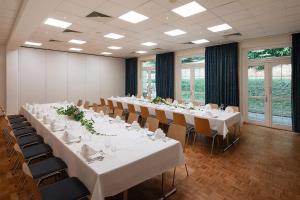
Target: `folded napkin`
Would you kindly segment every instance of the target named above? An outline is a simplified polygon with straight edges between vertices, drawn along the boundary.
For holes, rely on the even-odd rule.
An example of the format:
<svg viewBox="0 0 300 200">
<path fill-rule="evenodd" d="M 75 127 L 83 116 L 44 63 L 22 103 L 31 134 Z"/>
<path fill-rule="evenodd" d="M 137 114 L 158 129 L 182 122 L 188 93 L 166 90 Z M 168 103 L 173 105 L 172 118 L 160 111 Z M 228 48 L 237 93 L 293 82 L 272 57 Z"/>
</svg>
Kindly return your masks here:
<svg viewBox="0 0 300 200">
<path fill-rule="evenodd" d="M 165 134 L 162 130 L 162 128 L 161 130 L 160 128 L 156 130 L 154 134 L 155 134 L 155 139 L 161 139 L 165 138 L 166 135 Z"/>
<path fill-rule="evenodd" d="M 207 109 L 212 109 L 211 105 L 210 104 L 206 104 L 205 107 Z"/>
<path fill-rule="evenodd" d="M 36 114 L 37 119 L 39 119 L 43 118 L 43 115 L 41 111 L 37 111 Z"/>
<path fill-rule="evenodd" d="M 63 135 L 62 139 L 67 143 L 74 139 L 75 137 L 72 135 L 67 131 L 65 131 Z"/>
<path fill-rule="evenodd" d="M 134 129 L 139 129 L 140 127 L 139 123 L 137 121 L 133 121 L 132 125 L 130 126 Z"/>
<path fill-rule="evenodd" d="M 232 107 L 226 107 L 225 112 L 228 112 L 233 113 L 234 111 Z"/>
<path fill-rule="evenodd" d="M 86 144 L 83 144 L 81 148 L 81 155 L 86 159 L 90 159 L 91 156 L 97 153 L 97 151 L 93 149 L 93 148 Z"/>
<path fill-rule="evenodd" d="M 43 117 L 43 123 L 48 124 L 49 124 L 51 120 L 49 114 L 45 115 Z"/>
<path fill-rule="evenodd" d="M 178 101 L 176 100 L 174 100 L 172 104 L 174 105 L 178 105 Z"/>
<path fill-rule="evenodd" d="M 50 123 L 50 127 L 51 131 L 55 132 L 56 131 L 63 130 L 64 129 L 64 125 L 59 123 L 54 120 Z"/>
</svg>

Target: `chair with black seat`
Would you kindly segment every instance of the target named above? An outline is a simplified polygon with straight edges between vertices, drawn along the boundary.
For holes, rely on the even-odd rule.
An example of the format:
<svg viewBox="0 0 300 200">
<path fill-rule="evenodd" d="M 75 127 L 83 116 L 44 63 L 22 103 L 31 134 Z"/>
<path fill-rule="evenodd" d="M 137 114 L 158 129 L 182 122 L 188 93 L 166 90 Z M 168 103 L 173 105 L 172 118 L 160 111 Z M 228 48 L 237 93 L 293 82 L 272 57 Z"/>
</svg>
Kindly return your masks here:
<svg viewBox="0 0 300 200">
<path fill-rule="evenodd" d="M 9 124 L 13 124 L 27 121 L 27 119 L 23 117 L 17 117 L 19 118 L 8 119 L 8 121 L 11 123 Z"/>
<path fill-rule="evenodd" d="M 26 121 L 26 122 L 15 123 L 11 125 L 11 127 L 13 130 L 17 130 L 25 128 L 31 127 L 31 124 L 30 123 Z"/>
<path fill-rule="evenodd" d="M 36 129 L 32 127 L 27 127 L 25 128 L 13 131 L 14 135 L 19 138 L 24 136 L 31 135 L 35 135 L 36 133 Z"/>
</svg>

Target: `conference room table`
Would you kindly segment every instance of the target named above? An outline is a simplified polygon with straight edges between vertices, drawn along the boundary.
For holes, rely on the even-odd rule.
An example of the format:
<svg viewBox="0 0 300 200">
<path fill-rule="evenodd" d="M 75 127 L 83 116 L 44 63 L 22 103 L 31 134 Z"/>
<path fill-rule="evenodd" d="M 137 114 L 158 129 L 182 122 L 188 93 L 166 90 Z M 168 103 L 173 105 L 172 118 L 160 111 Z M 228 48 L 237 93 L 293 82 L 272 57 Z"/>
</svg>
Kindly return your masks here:
<svg viewBox="0 0 300 200">
<path fill-rule="evenodd" d="M 20 112 L 32 125 L 43 138 L 45 143 L 49 144 L 52 148 L 55 156 L 59 157 L 65 161 L 68 167 L 67 171 L 69 175 L 77 177 L 84 183 L 91 193 L 91 200 L 102 200 L 106 197 L 118 194 L 144 181 L 161 174 L 176 166 L 185 164 L 185 160 L 181 144 L 177 141 L 169 138 L 157 139 L 144 129 L 138 129 L 128 128 L 129 125 L 124 122 L 102 115 L 91 110 L 82 109 L 87 119 L 94 119 L 94 127 L 97 132 L 96 134 L 92 134 L 82 127 L 80 123 L 70 119 L 66 116 L 58 115 L 56 109 L 59 107 L 67 107 L 68 103 L 62 102 L 62 103 L 27 105 L 22 107 Z M 84 143 L 105 158 L 102 160 L 95 160 L 90 162 L 82 156 L 82 147 Z M 66 132 L 74 138 L 82 138 L 77 142 L 70 143 L 63 139 Z M 45 116 L 52 119 L 52 124 L 46 123 Z M 51 127 L 54 123 L 58 127 L 64 127 L 56 130 Z"/>
<path fill-rule="evenodd" d="M 148 108 L 149 114 L 155 116 L 155 109 L 164 110 L 168 119 L 173 119 L 173 112 L 181 113 L 184 114 L 187 123 L 193 125 L 194 125 L 194 117 L 200 117 L 209 119 L 210 128 L 217 131 L 219 135 L 222 135 L 224 139 L 225 139 L 229 131 L 229 127 L 238 126 L 242 125 L 241 121 L 241 116 L 240 112 L 227 112 L 223 110 L 213 109 L 209 109 L 205 106 L 193 107 L 191 110 L 191 105 L 165 104 L 158 104 L 152 103 L 148 99 L 144 99 L 133 97 L 111 97 L 107 99 L 114 101 L 113 102 L 114 106 L 117 106 L 117 102 L 121 102 L 125 110 L 128 108 L 128 104 L 133 104 L 137 112 L 140 112 L 140 106 L 144 106 Z"/>
</svg>

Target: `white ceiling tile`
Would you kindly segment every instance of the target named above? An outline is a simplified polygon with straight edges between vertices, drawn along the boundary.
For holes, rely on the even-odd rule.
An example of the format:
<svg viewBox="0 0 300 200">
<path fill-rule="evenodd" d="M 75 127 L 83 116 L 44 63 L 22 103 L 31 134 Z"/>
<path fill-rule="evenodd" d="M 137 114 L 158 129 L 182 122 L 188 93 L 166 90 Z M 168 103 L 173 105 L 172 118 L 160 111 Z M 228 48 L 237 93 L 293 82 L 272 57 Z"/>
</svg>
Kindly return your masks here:
<svg viewBox="0 0 300 200">
<path fill-rule="evenodd" d="M 106 1 L 106 2 L 102 4 L 103 5 L 97 7 L 95 10 L 101 13 L 114 17 L 118 17 L 124 14 L 130 10 L 129 8 L 125 7 L 118 3 L 111 1 Z"/>
<path fill-rule="evenodd" d="M 228 15 L 229 14 L 233 13 L 238 12 L 245 9 L 244 7 L 240 2 L 236 1 L 235 2 L 229 3 L 212 9 L 212 12 L 218 16 Z"/>
<path fill-rule="evenodd" d="M 136 8 L 135 11 L 147 16 L 148 17 L 153 17 L 159 15 L 168 11 L 168 9 L 163 7 L 157 3 L 153 2 L 154 1 L 150 1 Z"/>
<path fill-rule="evenodd" d="M 128 8 L 134 9 L 141 5 L 142 5 L 148 2 L 150 0 L 110 0 L 112 1 Z"/>
<path fill-rule="evenodd" d="M 62 1 L 62 3 L 55 9 L 58 11 L 65 12 L 63 13 L 71 14 L 77 16 L 84 17 L 93 11 L 94 10 L 88 9 L 90 8 L 83 7 L 72 2 L 68 0 L 64 0 L 66 1 Z"/>
</svg>

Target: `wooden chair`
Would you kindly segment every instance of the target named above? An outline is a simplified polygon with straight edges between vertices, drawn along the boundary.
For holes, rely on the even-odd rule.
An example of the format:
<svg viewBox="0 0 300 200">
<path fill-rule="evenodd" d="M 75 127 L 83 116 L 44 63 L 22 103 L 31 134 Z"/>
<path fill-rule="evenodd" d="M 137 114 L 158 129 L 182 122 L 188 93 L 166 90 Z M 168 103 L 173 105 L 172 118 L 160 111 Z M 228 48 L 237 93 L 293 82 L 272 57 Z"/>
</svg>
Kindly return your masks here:
<svg viewBox="0 0 300 200">
<path fill-rule="evenodd" d="M 175 124 L 171 124 L 168 130 L 167 136 L 170 138 L 171 138 L 180 142 L 182 146 L 184 152 L 185 152 L 186 136 L 186 127 L 181 125 Z M 176 166 L 174 169 L 173 180 L 172 186 L 173 185 L 174 187 L 175 181 Z M 187 165 L 185 162 L 185 167 L 187 175 L 188 176 L 189 176 L 188 167 L 187 169 Z"/>
<path fill-rule="evenodd" d="M 158 128 L 159 126 L 159 120 L 155 118 L 151 117 L 148 117 L 146 121 L 145 127 L 149 129 L 149 131 L 155 132 Z"/>
<path fill-rule="evenodd" d="M 145 121 L 146 123 L 147 118 L 151 115 L 149 113 L 148 107 L 142 106 L 140 106 L 141 114 L 141 125 L 143 128 Z"/>
<path fill-rule="evenodd" d="M 187 143 L 189 140 L 190 133 L 194 128 L 194 126 L 190 124 L 187 123 L 184 115 L 185 114 L 173 112 L 173 123 L 178 125 L 186 127 L 188 137 L 187 138 Z"/>
<path fill-rule="evenodd" d="M 95 112 L 99 112 L 98 107 L 99 107 L 97 103 L 94 103 L 93 102 L 92 107 Z"/>
<path fill-rule="evenodd" d="M 83 102 L 83 100 L 79 99 L 77 103 L 77 106 L 82 106 Z"/>
<path fill-rule="evenodd" d="M 129 112 L 129 117 L 128 115 L 127 123 L 132 124 L 134 121 L 138 122 L 139 117 L 140 116 L 136 113 Z"/>
<path fill-rule="evenodd" d="M 213 151 L 214 146 L 215 138 L 218 134 L 218 132 L 210 128 L 209 120 L 204 118 L 196 117 L 194 117 L 194 126 L 195 132 L 193 145 L 194 145 L 196 138 L 197 134 L 201 134 L 205 136 L 213 138 L 212 139 L 211 152 L 211 156 Z"/>
<path fill-rule="evenodd" d="M 128 108 L 128 112 L 131 113 L 136 113 L 135 108 L 133 104 L 128 104 L 130 103 L 127 104 Z"/>
<path fill-rule="evenodd" d="M 209 105 L 210 109 L 218 109 L 218 104 L 209 103 L 205 105 Z"/>
<path fill-rule="evenodd" d="M 85 101 L 84 105 L 82 106 L 86 109 L 89 109 L 90 103 L 89 101 Z"/>
<path fill-rule="evenodd" d="M 168 119 L 167 118 L 164 110 L 155 109 L 156 117 L 159 121 L 161 128 L 165 131 L 163 132 L 167 132 L 167 131 L 169 124 L 173 121 Z"/>
<path fill-rule="evenodd" d="M 124 111 L 118 108 L 117 107 L 114 111 L 114 117 L 115 119 L 118 115 L 121 119 L 122 117 L 124 112 L 122 112 Z"/>
<path fill-rule="evenodd" d="M 112 100 L 107 100 L 108 104 L 108 110 L 109 114 L 113 114 L 114 112 L 114 106 Z"/>
<path fill-rule="evenodd" d="M 121 110 L 124 110 L 123 105 L 121 102 L 117 102 L 117 108 Z"/>
<path fill-rule="evenodd" d="M 100 106 L 104 107 L 107 106 L 104 98 L 100 98 Z"/>
</svg>

